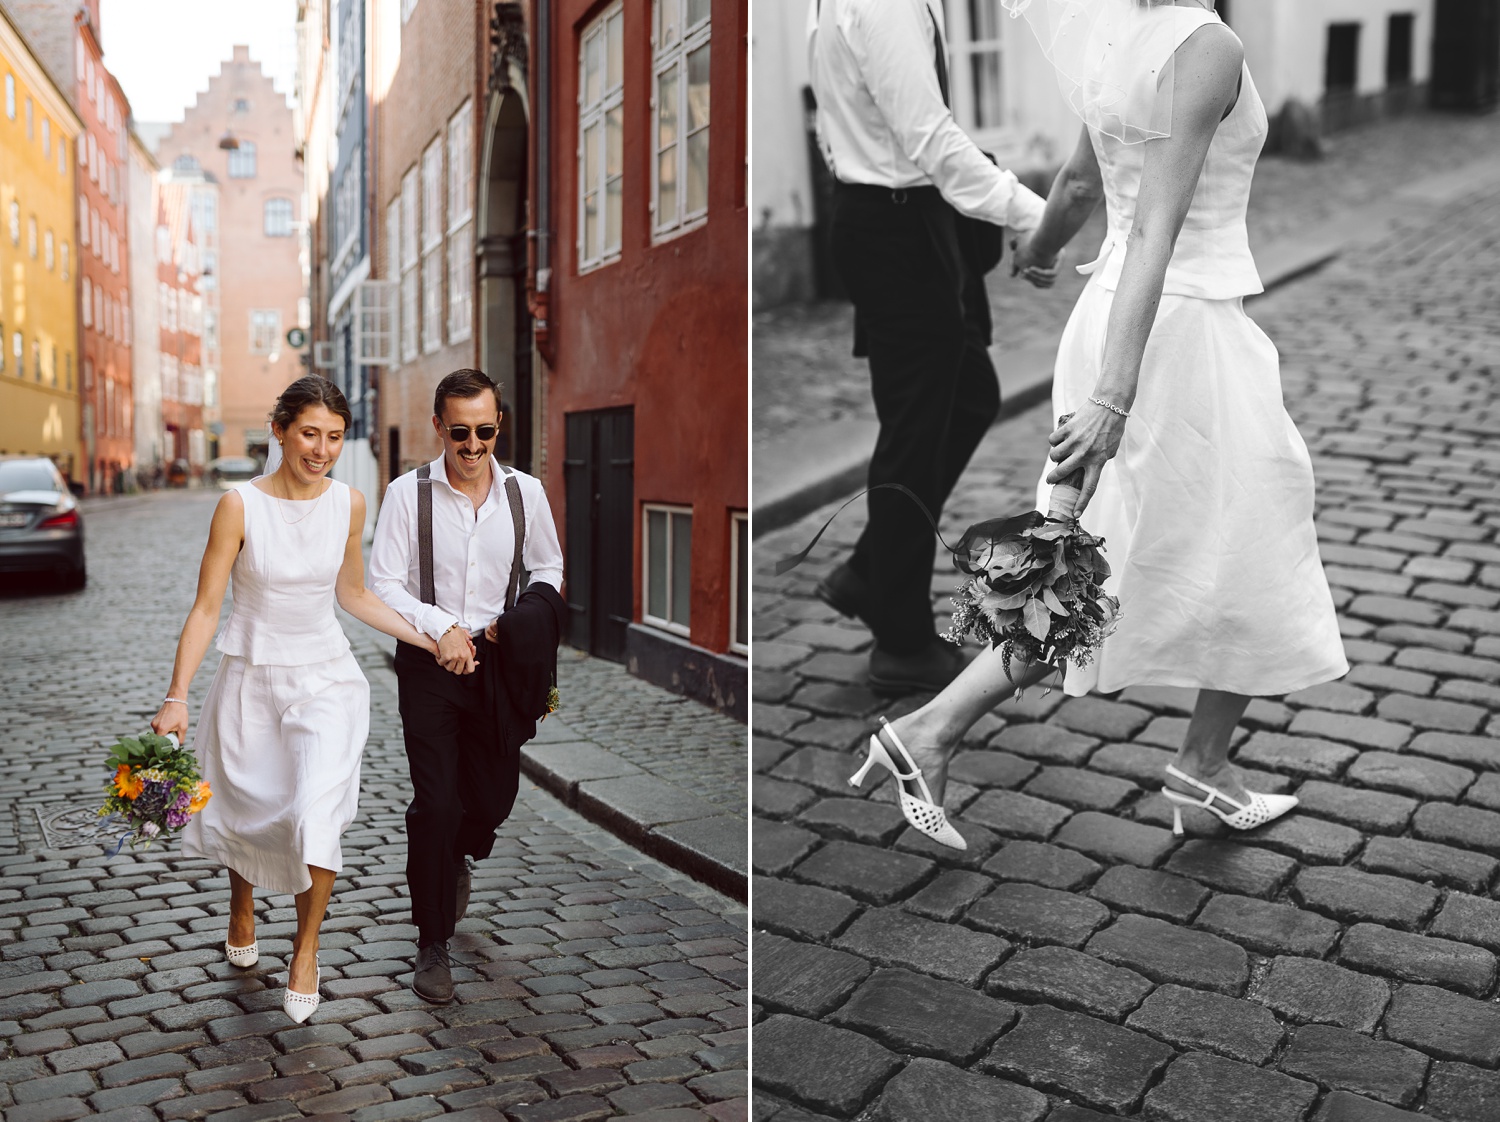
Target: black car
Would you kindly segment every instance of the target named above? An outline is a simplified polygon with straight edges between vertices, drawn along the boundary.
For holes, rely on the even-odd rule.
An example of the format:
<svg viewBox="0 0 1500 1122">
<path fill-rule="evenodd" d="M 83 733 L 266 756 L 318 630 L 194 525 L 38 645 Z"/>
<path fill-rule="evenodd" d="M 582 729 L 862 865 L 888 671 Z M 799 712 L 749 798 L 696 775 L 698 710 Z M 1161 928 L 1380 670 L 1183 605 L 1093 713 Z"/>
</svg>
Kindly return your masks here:
<svg viewBox="0 0 1500 1122">
<path fill-rule="evenodd" d="M 86 579 L 82 516 L 65 480 L 51 460 L 44 457 L 0 457 L 0 573 L 35 572 L 54 574 L 66 588 L 83 588 Z"/>
</svg>

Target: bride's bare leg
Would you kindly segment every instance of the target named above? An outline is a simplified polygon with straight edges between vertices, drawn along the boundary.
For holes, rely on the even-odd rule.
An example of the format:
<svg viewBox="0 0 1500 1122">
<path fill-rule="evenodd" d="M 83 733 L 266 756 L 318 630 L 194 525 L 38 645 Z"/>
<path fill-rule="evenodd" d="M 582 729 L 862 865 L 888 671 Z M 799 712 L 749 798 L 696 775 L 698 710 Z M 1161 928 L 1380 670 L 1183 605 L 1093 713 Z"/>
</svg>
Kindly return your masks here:
<svg viewBox="0 0 1500 1122">
<path fill-rule="evenodd" d="M 985 714 L 1021 689 L 1039 682 L 1054 671 L 1052 667 L 1040 664 L 1034 665 L 1016 657 L 1011 660 L 1011 677 L 1007 676 L 1000 650 L 986 646 L 949 685 L 924 706 L 890 723 L 922 771 L 934 801 L 942 805 L 948 763 L 965 734 Z"/>
<path fill-rule="evenodd" d="M 230 916 L 226 940 L 232 946 L 244 948 L 255 942 L 255 927 L 253 885 L 233 869 L 228 869 L 231 888 Z"/>
<path fill-rule="evenodd" d="M 296 895 L 297 929 L 294 939 L 293 955 L 289 975 L 289 988 L 300 993 L 315 993 L 317 989 L 317 960 L 319 929 L 327 907 L 336 875 L 334 871 L 309 865 L 312 884 L 309 889 Z"/>
<path fill-rule="evenodd" d="M 1214 787 L 1242 804 L 1249 798 L 1243 783 L 1227 761 L 1231 737 L 1250 700 L 1248 696 L 1203 688 L 1199 694 L 1184 742 L 1173 763 L 1179 770 Z M 1166 783 L 1172 789 L 1201 797 L 1203 793 L 1184 782 L 1168 776 Z M 1232 813 L 1236 808 L 1220 799 L 1215 806 L 1224 813 Z"/>
</svg>

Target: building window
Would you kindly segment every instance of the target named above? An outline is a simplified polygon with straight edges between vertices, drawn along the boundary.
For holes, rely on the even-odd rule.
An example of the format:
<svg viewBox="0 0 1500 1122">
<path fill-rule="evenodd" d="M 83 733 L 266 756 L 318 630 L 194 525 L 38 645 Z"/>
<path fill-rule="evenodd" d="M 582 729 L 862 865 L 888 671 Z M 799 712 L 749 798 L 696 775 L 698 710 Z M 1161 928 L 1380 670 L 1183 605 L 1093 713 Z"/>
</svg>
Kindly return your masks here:
<svg viewBox="0 0 1500 1122">
<path fill-rule="evenodd" d="M 653 62 L 656 108 L 652 205 L 655 232 L 668 232 L 704 215 L 707 210 L 710 41 L 709 0 L 655 0 L 653 28 Z"/>
<path fill-rule="evenodd" d="M 51 147 L 51 127 L 49 118 L 44 117 L 42 121 L 42 141 L 44 158 L 50 158 L 52 154 Z"/>
<path fill-rule="evenodd" d="M 579 268 L 587 268 L 619 255 L 621 244 L 623 165 L 623 4 L 616 3 L 593 21 L 584 32 L 580 45 L 580 73 L 578 246 Z"/>
<path fill-rule="evenodd" d="M 253 178 L 257 175 L 256 164 L 256 150 L 255 145 L 252 141 L 241 140 L 238 147 L 229 151 L 228 156 L 228 173 L 231 178 Z"/>
<path fill-rule="evenodd" d="M 55 248 L 54 235 L 53 230 L 49 229 L 45 231 L 43 238 L 45 268 L 49 271 L 53 271 L 55 263 Z"/>
<path fill-rule="evenodd" d="M 740 653 L 748 653 L 750 638 L 750 538 L 748 513 L 735 511 L 731 516 L 731 587 L 732 591 L 730 629 L 730 648 Z"/>
<path fill-rule="evenodd" d="M 255 309 L 250 311 L 250 354 L 275 355 L 279 349 L 278 344 L 281 332 L 281 314 L 279 310 L 271 309 Z"/>
<path fill-rule="evenodd" d="M 25 100 L 24 107 L 27 139 L 29 142 L 35 139 L 34 113 L 34 108 L 32 99 L 28 96 Z"/>
<path fill-rule="evenodd" d="M 7 74 L 5 80 L 5 104 L 7 117 L 13 121 L 16 116 L 16 91 L 14 75 Z"/>
<path fill-rule="evenodd" d="M 443 276 L 442 175 L 442 141 L 433 140 L 424 151 L 422 161 L 422 347 L 425 354 L 438 350 L 442 343 L 441 301 Z"/>
<path fill-rule="evenodd" d="M 1412 79 L 1414 15 L 1410 13 L 1390 14 L 1388 21 L 1386 65 L 1386 84 L 1388 88 L 1397 88 L 1409 85 Z"/>
<path fill-rule="evenodd" d="M 73 356 L 71 351 L 65 353 L 64 357 L 65 379 L 65 390 L 72 391 L 73 387 Z"/>
<path fill-rule="evenodd" d="M 60 256 L 61 274 L 62 280 L 66 282 L 70 280 L 70 243 L 64 239 L 60 244 Z"/>
<path fill-rule="evenodd" d="M 643 543 L 643 617 L 645 622 L 687 636 L 690 630 L 692 513 L 690 507 L 672 507 L 647 504 L 644 508 Z"/>
<path fill-rule="evenodd" d="M 20 209 L 18 201 L 13 199 L 9 205 L 8 225 L 10 238 L 13 244 L 19 246 L 21 233 Z"/>
<path fill-rule="evenodd" d="M 464 341 L 472 336 L 473 267 L 472 142 L 472 102 L 467 102 L 449 122 L 447 134 L 448 159 L 448 337 L 450 342 Z"/>
<path fill-rule="evenodd" d="M 1358 86 L 1358 48 L 1361 25 L 1357 23 L 1335 23 L 1328 25 L 1325 65 L 1325 91 L 1329 93 L 1352 93 Z"/>
<path fill-rule="evenodd" d="M 413 361 L 418 355 L 419 320 L 417 263 L 419 259 L 417 242 L 418 182 L 418 171 L 414 166 L 403 176 L 403 187 L 400 198 L 401 220 L 400 243 L 401 296 L 400 313 L 401 355 L 403 361 Z"/>
<path fill-rule="evenodd" d="M 247 99 L 241 98 L 236 98 L 233 104 L 233 111 L 236 113 L 248 113 L 250 110 L 250 103 Z"/>
<path fill-rule="evenodd" d="M 80 242 L 82 246 L 86 247 L 90 245 L 89 216 L 90 207 L 85 195 L 79 194 L 79 210 Z"/>
<path fill-rule="evenodd" d="M 90 280 L 86 275 L 82 281 L 82 291 L 81 310 L 83 327 L 91 327 L 93 322 L 92 313 L 92 306 L 93 288 Z"/>
<path fill-rule="evenodd" d="M 288 199 L 274 198 L 267 201 L 264 206 L 264 235 L 270 237 L 287 237 L 292 234 L 293 214 L 293 202 Z"/>
<path fill-rule="evenodd" d="M 61 175 L 66 175 L 67 170 L 66 159 L 66 149 L 67 147 L 65 138 L 59 134 L 56 147 L 57 172 Z"/>
<path fill-rule="evenodd" d="M 38 229 L 37 218 L 33 215 L 28 217 L 27 229 L 28 233 L 28 254 L 33 259 L 37 259 L 39 250 Z"/>
<path fill-rule="evenodd" d="M 400 268 L 401 203 L 399 195 L 388 204 L 386 214 L 385 247 L 385 263 L 381 275 L 398 285 L 397 308 L 397 344 L 393 351 L 394 365 L 400 361 L 402 348 L 401 343 L 404 336 L 401 324 L 404 319 L 404 312 L 400 306 L 399 286 Z"/>
</svg>

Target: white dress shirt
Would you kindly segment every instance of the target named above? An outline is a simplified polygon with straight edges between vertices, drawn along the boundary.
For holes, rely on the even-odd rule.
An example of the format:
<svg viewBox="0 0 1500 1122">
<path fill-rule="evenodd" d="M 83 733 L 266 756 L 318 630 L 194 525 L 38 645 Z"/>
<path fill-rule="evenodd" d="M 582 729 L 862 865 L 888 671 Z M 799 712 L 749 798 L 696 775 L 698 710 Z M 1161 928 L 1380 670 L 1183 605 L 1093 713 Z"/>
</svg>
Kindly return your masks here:
<svg viewBox="0 0 1500 1122">
<path fill-rule="evenodd" d="M 418 480 L 414 470 L 390 482 L 378 518 L 370 559 L 370 588 L 417 629 L 437 639 L 456 621 L 475 635 L 502 613 L 514 555 L 513 520 L 499 464 L 491 457 L 491 490 L 477 510 L 467 496 L 449 484 L 443 456 L 431 463 L 434 606 L 421 602 L 417 521 Z M 561 591 L 563 558 L 554 522 L 541 482 L 531 475 L 515 471 L 526 517 L 522 559 L 532 582 L 543 581 Z"/>
<path fill-rule="evenodd" d="M 835 177 L 842 182 L 896 188 L 934 185 L 959 213 L 1020 231 L 1033 230 L 1040 222 L 1045 202 L 1009 172 L 996 167 L 957 124 L 942 97 L 934 61 L 934 27 L 942 37 L 942 0 L 809 0 L 809 71 L 817 102 L 817 128 L 823 152 Z"/>
</svg>

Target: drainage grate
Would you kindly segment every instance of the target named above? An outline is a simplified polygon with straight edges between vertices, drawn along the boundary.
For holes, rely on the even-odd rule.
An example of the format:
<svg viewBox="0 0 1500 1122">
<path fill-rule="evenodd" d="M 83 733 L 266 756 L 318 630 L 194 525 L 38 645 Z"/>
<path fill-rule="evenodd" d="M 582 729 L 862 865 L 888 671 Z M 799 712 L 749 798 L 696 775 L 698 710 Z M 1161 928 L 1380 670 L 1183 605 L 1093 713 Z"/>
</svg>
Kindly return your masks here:
<svg viewBox="0 0 1500 1122">
<path fill-rule="evenodd" d="M 98 803 L 90 804 L 57 804 L 34 808 L 47 849 L 58 849 L 89 845 L 100 845 L 111 849 L 125 831 L 124 824 L 116 817 L 102 818 L 97 815 Z"/>
</svg>

